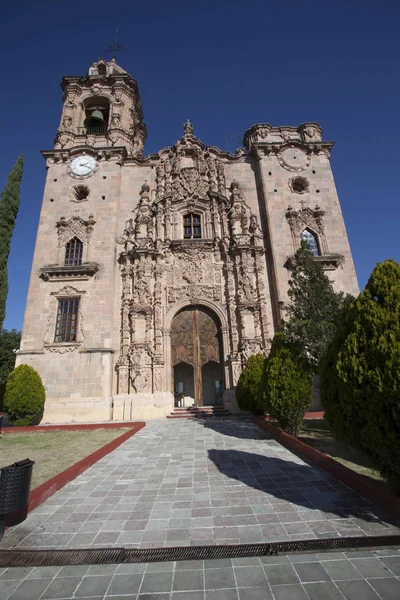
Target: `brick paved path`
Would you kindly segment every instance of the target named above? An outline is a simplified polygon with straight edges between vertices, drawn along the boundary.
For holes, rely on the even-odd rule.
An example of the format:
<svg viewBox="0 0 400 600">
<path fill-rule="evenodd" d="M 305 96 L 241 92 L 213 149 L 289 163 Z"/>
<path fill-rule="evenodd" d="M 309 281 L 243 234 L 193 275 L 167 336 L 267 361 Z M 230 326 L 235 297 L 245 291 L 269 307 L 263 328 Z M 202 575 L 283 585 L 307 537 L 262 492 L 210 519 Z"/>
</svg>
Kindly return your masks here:
<svg viewBox="0 0 400 600">
<path fill-rule="evenodd" d="M 152 421 L 142 430 L 57 493 L 32 513 L 25 522 L 7 532 L 0 548 L 121 546 L 138 548 L 196 544 L 245 543 L 325 537 L 392 534 L 400 531 L 385 513 L 318 468 L 310 466 L 269 437 L 251 422 L 232 418 L 195 421 Z"/>
</svg>

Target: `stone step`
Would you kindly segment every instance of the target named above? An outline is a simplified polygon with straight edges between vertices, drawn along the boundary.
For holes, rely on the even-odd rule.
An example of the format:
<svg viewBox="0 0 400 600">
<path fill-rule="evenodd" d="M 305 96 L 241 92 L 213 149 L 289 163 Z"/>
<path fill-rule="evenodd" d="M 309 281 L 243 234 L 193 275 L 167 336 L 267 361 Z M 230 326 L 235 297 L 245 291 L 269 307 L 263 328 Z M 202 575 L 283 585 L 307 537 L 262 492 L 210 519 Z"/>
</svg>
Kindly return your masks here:
<svg viewBox="0 0 400 600">
<path fill-rule="evenodd" d="M 215 406 L 209 405 L 211 406 L 206 405 L 208 406 L 195 407 L 197 406 L 183 407 L 178 407 L 174 408 L 175 413 L 176 412 L 183 411 L 197 411 L 195 412 L 202 411 L 212 411 L 227 410 L 222 406 Z"/>
<path fill-rule="evenodd" d="M 167 415 L 167 418 L 172 419 L 186 418 L 190 418 L 217 417 L 228 416 L 231 414 L 222 406 L 209 406 L 197 407 L 194 406 L 190 407 L 179 407 L 175 408 L 173 412 L 169 415 Z"/>
</svg>

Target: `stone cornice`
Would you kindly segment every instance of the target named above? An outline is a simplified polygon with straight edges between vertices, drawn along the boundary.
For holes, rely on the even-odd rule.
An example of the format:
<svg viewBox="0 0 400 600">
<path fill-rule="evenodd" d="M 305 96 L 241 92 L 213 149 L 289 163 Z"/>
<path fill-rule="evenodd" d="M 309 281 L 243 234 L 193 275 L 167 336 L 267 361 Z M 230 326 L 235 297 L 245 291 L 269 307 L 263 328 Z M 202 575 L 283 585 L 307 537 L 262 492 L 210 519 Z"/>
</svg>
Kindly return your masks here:
<svg viewBox="0 0 400 600">
<path fill-rule="evenodd" d="M 127 73 L 122 73 L 116 72 L 108 75 L 88 75 L 84 76 L 78 75 L 68 76 L 64 76 L 60 84 L 63 93 L 69 85 L 74 84 L 82 86 L 89 86 L 96 81 L 107 87 L 111 87 L 116 80 L 121 80 L 131 88 L 135 90 L 138 88 L 136 80 Z"/>
<path fill-rule="evenodd" d="M 89 263 L 84 263 L 78 266 L 60 265 L 49 265 L 45 266 L 40 269 L 40 276 L 45 282 L 50 280 L 55 281 L 80 280 L 86 280 L 93 276 L 99 269 L 98 263 L 87 262 Z"/>
<path fill-rule="evenodd" d="M 204 151 L 212 153 L 216 157 L 232 162 L 244 162 L 244 161 L 252 158 L 251 154 L 243 148 L 238 148 L 235 154 L 220 149 L 214 146 L 210 146 L 208 147 L 204 146 Z M 139 164 L 141 165 L 146 164 L 150 166 L 156 165 L 161 160 L 164 155 L 168 154 L 174 150 L 174 146 L 163 147 L 158 153 L 153 153 L 146 156 L 128 156 L 124 164 Z"/>
<path fill-rule="evenodd" d="M 314 256 L 313 260 L 321 264 L 324 270 L 336 270 L 344 261 L 344 256 L 337 254 L 327 254 L 329 255 Z M 286 261 L 284 266 L 290 270 L 293 268 L 295 260 L 295 256 L 289 256 Z"/>
<path fill-rule="evenodd" d="M 258 142 L 252 145 L 251 149 L 251 153 L 259 159 L 265 156 L 276 155 L 284 149 L 296 147 L 301 148 L 309 155 L 314 154 L 318 155 L 320 154 L 324 154 L 328 157 L 330 156 L 330 152 L 335 142 L 324 142 L 306 143 L 299 140 L 293 140 L 289 142 Z"/>
<path fill-rule="evenodd" d="M 116 159 L 121 161 L 121 165 L 126 159 L 128 154 L 125 146 L 118 146 L 93 147 L 85 144 L 81 144 L 68 149 L 62 149 L 42 150 L 41 153 L 46 161 L 46 166 L 50 166 L 50 164 L 54 164 L 65 163 L 77 154 L 86 153 L 95 157 L 98 161 Z"/>
</svg>

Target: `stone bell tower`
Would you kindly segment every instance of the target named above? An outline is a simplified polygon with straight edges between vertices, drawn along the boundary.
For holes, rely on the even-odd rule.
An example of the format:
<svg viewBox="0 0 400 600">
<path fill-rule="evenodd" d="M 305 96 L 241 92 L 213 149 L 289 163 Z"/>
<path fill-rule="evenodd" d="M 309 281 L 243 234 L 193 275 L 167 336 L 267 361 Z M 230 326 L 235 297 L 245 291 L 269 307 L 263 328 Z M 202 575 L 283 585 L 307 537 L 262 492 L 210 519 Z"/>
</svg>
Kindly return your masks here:
<svg viewBox="0 0 400 600">
<path fill-rule="evenodd" d="M 62 79 L 63 100 L 64 104 L 61 116 L 61 120 L 54 143 L 56 149 L 68 149 L 72 147 L 87 145 L 91 147 L 125 147 L 129 155 L 141 155 L 147 135 L 146 127 L 143 122 L 143 116 L 137 82 L 113 60 L 109 61 L 100 59 L 90 67 L 88 76 L 67 76 Z"/>
</svg>

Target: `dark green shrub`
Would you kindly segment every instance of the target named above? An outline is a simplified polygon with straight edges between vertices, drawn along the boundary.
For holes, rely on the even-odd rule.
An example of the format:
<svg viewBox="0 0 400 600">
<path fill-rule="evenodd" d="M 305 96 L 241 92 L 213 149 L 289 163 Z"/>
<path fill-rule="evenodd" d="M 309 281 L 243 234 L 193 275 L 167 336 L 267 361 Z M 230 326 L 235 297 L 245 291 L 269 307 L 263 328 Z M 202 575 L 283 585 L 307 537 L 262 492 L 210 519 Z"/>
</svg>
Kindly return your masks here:
<svg viewBox="0 0 400 600">
<path fill-rule="evenodd" d="M 400 494 L 400 265 L 391 259 L 377 265 L 373 271 L 363 293 L 344 308 L 336 334 L 320 362 L 321 398 L 325 411 L 326 418 L 335 436 L 365 452 L 396 492 Z"/>
<path fill-rule="evenodd" d="M 40 375 L 36 372 L 34 368 L 25 364 L 20 365 L 11 372 L 7 379 L 4 401 L 4 409 L 14 426 L 26 426 L 31 424 L 34 418 L 43 411 L 45 400 L 45 390 Z"/>
<path fill-rule="evenodd" d="M 263 376 L 260 392 L 260 403 L 266 413 L 278 421 L 279 426 L 286 432 L 297 437 L 306 411 L 310 406 L 312 399 L 312 374 L 306 363 L 299 358 L 298 349 L 289 345 L 282 332 L 277 332 L 272 343 L 270 354 L 265 360 Z"/>
<path fill-rule="evenodd" d="M 236 390 L 236 397 L 239 408 L 259 415 L 261 412 L 259 405 L 259 390 L 263 372 L 264 356 L 261 354 L 255 354 L 250 356 L 239 378 Z"/>
</svg>

